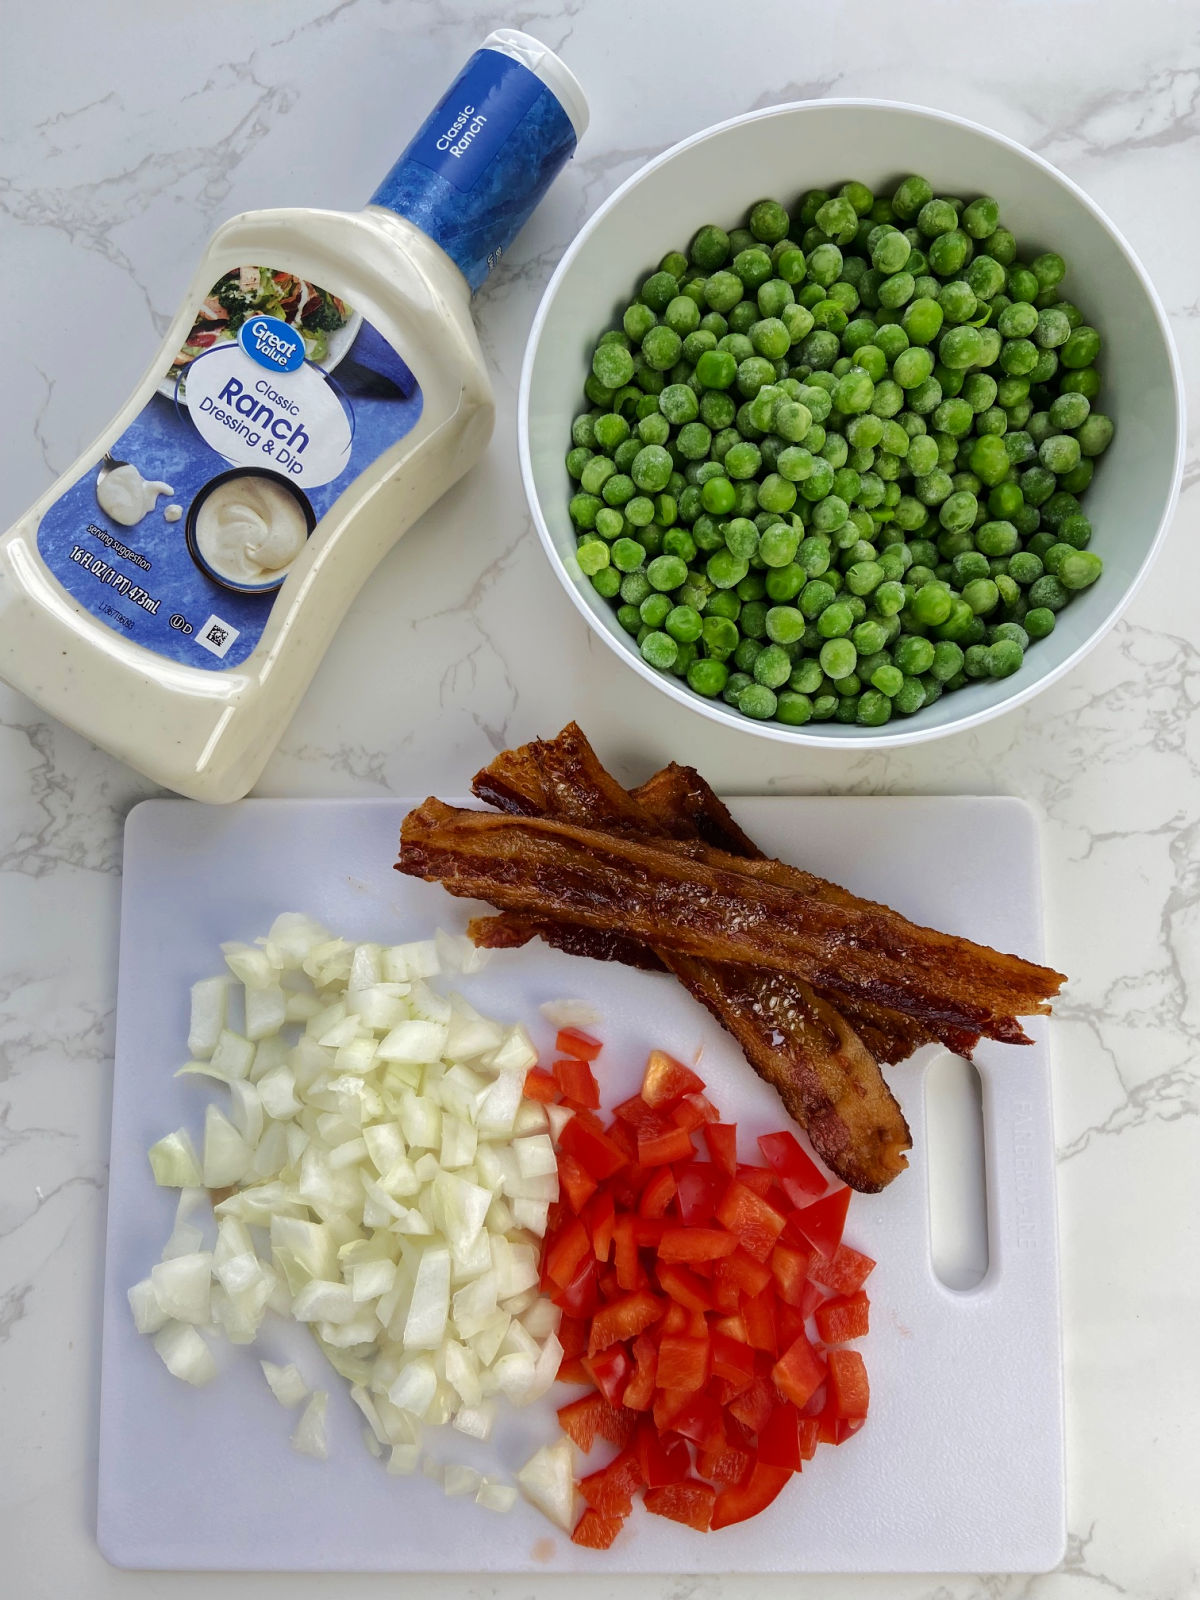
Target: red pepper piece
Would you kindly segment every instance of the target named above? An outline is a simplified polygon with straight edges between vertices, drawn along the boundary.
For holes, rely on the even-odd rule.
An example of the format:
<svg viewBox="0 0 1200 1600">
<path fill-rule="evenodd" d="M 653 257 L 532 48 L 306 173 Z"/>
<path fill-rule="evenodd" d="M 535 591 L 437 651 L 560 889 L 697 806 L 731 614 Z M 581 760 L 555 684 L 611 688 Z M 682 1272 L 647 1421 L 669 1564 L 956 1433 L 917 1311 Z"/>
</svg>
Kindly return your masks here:
<svg viewBox="0 0 1200 1600">
<path fill-rule="evenodd" d="M 677 1172 L 678 1202 L 681 1219 L 688 1226 L 706 1224 L 714 1215 L 725 1186 L 724 1175 L 713 1164 L 693 1161 Z"/>
<path fill-rule="evenodd" d="M 666 1302 L 644 1288 L 624 1296 L 601 1307 L 593 1318 L 589 1335 L 588 1354 L 592 1355 L 618 1342 L 631 1340 L 660 1318 L 666 1308 Z"/>
<path fill-rule="evenodd" d="M 591 1237 L 593 1252 L 598 1262 L 606 1262 L 611 1254 L 615 1217 L 615 1204 L 610 1191 L 600 1191 L 594 1195 L 582 1212 L 582 1219 Z"/>
<path fill-rule="evenodd" d="M 795 1407 L 785 1402 L 776 1407 L 758 1437 L 758 1459 L 767 1465 L 797 1472 L 801 1470 L 803 1459 L 801 1452 L 800 1433 L 801 1419 Z M 806 1426 L 813 1419 L 804 1419 Z"/>
<path fill-rule="evenodd" d="M 726 1442 L 721 1409 L 713 1396 L 705 1393 L 687 1392 L 683 1406 L 674 1413 L 669 1424 L 673 1431 L 706 1449 L 723 1448 Z"/>
<path fill-rule="evenodd" d="M 641 1089 L 642 1098 L 651 1106 L 671 1105 L 691 1094 L 701 1092 L 705 1086 L 697 1074 L 676 1059 L 661 1051 L 653 1050 L 648 1058 Z"/>
<path fill-rule="evenodd" d="M 876 1264 L 872 1258 L 851 1248 L 843 1243 L 839 1243 L 831 1258 L 816 1260 L 810 1270 L 810 1275 L 814 1281 L 833 1291 L 835 1295 L 848 1296 L 860 1290 Z"/>
<path fill-rule="evenodd" d="M 526 1075 L 523 1092 L 526 1098 L 545 1103 L 555 1103 L 559 1096 L 559 1087 L 554 1077 L 543 1069 L 535 1066 L 529 1069 Z"/>
<path fill-rule="evenodd" d="M 869 1331 L 869 1303 L 867 1295 L 861 1290 L 856 1293 L 842 1298 L 831 1299 L 817 1308 L 815 1315 L 817 1330 L 822 1340 L 829 1345 L 840 1344 L 866 1335 Z"/>
<path fill-rule="evenodd" d="M 803 1205 L 805 1200 L 823 1195 L 827 1182 L 821 1171 L 803 1149 L 791 1132 L 782 1131 L 758 1137 L 758 1144 L 764 1158 L 785 1186 L 793 1205 Z M 800 1198 L 793 1198 L 788 1185 L 794 1185 Z"/>
<path fill-rule="evenodd" d="M 636 1418 L 624 1415 L 619 1409 L 614 1407 L 598 1392 L 594 1390 L 558 1409 L 557 1416 L 561 1428 L 585 1454 L 589 1452 L 594 1441 L 598 1437 L 623 1447 L 632 1439 L 636 1425 Z"/>
<path fill-rule="evenodd" d="M 795 1340 L 772 1369 L 772 1376 L 780 1392 L 798 1407 L 803 1407 L 826 1377 L 826 1367 L 805 1335 Z"/>
<path fill-rule="evenodd" d="M 600 1107 L 600 1096 L 598 1084 L 586 1060 L 565 1056 L 553 1062 L 553 1075 L 561 1090 L 563 1098 L 571 1107 L 595 1110 Z"/>
<path fill-rule="evenodd" d="M 581 1162 L 564 1150 L 559 1150 L 558 1155 L 558 1180 L 573 1212 L 581 1212 L 599 1186 Z"/>
<path fill-rule="evenodd" d="M 658 1249 L 660 1259 L 667 1261 L 693 1261 L 712 1260 L 731 1255 L 737 1247 L 737 1241 L 733 1235 L 721 1229 L 694 1227 L 666 1227 L 662 1234 Z"/>
<path fill-rule="evenodd" d="M 715 1122 L 703 1124 L 703 1137 L 713 1163 L 731 1178 L 735 1176 L 737 1171 L 736 1138 L 736 1125 Z"/>
<path fill-rule="evenodd" d="M 560 1029 L 556 1037 L 555 1049 L 559 1055 L 571 1056 L 586 1062 L 594 1060 L 599 1054 L 602 1048 L 602 1042 L 574 1027 Z"/>
<path fill-rule="evenodd" d="M 644 1483 L 637 1451 L 626 1447 L 606 1466 L 579 1481 L 579 1491 L 589 1507 L 606 1517 L 625 1517 L 631 1509 L 634 1491 Z"/>
<path fill-rule="evenodd" d="M 778 1343 L 775 1314 L 775 1299 L 773 1291 L 768 1287 L 759 1296 L 743 1299 L 741 1315 L 747 1331 L 747 1341 L 751 1348 L 768 1352 L 773 1355 L 778 1352 Z"/>
<path fill-rule="evenodd" d="M 861 1355 L 857 1350 L 838 1348 L 828 1352 L 830 1396 L 836 1416 L 840 1419 L 865 1418 L 869 1404 L 869 1386 L 865 1364 Z"/>
<path fill-rule="evenodd" d="M 575 1218 L 547 1245 L 544 1269 L 549 1280 L 563 1288 L 572 1281 L 581 1263 L 591 1255 L 591 1241 L 581 1220 Z"/>
<path fill-rule="evenodd" d="M 717 1209 L 717 1218 L 739 1241 L 748 1254 L 761 1263 L 766 1261 L 785 1225 L 786 1218 L 736 1178 L 727 1188 Z"/>
<path fill-rule="evenodd" d="M 709 1378 L 711 1359 L 711 1347 L 709 1339 L 675 1335 L 663 1336 L 659 1344 L 656 1381 L 661 1388 L 682 1391 L 699 1391 Z"/>
<path fill-rule="evenodd" d="M 613 1407 L 621 1406 L 625 1384 L 632 1371 L 632 1362 L 623 1345 L 616 1344 L 583 1359 L 583 1365 L 595 1385 Z"/>
<path fill-rule="evenodd" d="M 560 1166 L 561 1173 L 561 1157 L 564 1153 L 574 1157 L 591 1177 L 602 1183 L 627 1164 L 628 1155 L 602 1127 L 584 1113 L 576 1113 L 565 1126 L 559 1138 Z"/>
<path fill-rule="evenodd" d="M 693 1272 L 682 1266 L 660 1260 L 657 1270 L 658 1284 L 668 1296 L 680 1306 L 690 1310 L 706 1311 L 713 1308 L 713 1300 L 704 1281 Z"/>
<path fill-rule="evenodd" d="M 632 1346 L 635 1369 L 626 1386 L 622 1403 L 625 1408 L 636 1411 L 648 1410 L 652 1405 L 656 1383 L 657 1363 L 657 1345 L 652 1337 L 642 1334 L 635 1339 Z"/>
<path fill-rule="evenodd" d="M 719 1332 L 713 1332 L 712 1337 L 712 1369 L 714 1376 L 740 1383 L 744 1387 L 752 1381 L 754 1376 L 754 1362 L 753 1351 L 748 1345 Z"/>
<path fill-rule="evenodd" d="M 780 1242 L 773 1249 L 769 1263 L 779 1297 L 790 1305 L 798 1307 L 802 1302 L 812 1256 L 811 1251 L 795 1248 Z"/>
<path fill-rule="evenodd" d="M 641 1193 L 638 1206 L 639 1212 L 643 1217 L 656 1218 L 663 1218 L 677 1193 L 677 1185 L 674 1173 L 668 1165 L 658 1169 Z"/>
<path fill-rule="evenodd" d="M 781 1492 L 791 1475 L 788 1471 L 757 1462 L 743 1483 L 724 1489 L 715 1502 L 710 1526 L 715 1530 L 750 1518 L 765 1510 Z"/>
<path fill-rule="evenodd" d="M 712 1482 L 727 1485 L 739 1483 L 750 1470 L 753 1460 L 751 1452 L 729 1443 L 722 1449 L 714 1451 L 704 1451 L 699 1453 L 697 1465 L 700 1476 Z"/>
<path fill-rule="evenodd" d="M 674 1128 L 662 1133 L 639 1130 L 637 1140 L 637 1160 L 642 1167 L 661 1165 L 690 1159 L 694 1153 L 691 1134 L 684 1128 Z"/>
<path fill-rule="evenodd" d="M 850 1198 L 849 1187 L 842 1187 L 820 1199 L 791 1213 L 790 1220 L 818 1254 L 828 1260 L 834 1256 L 842 1235 Z"/>
<path fill-rule="evenodd" d="M 716 1491 L 709 1485 L 693 1478 L 678 1483 L 648 1490 L 643 1500 L 647 1511 L 670 1519 L 700 1531 L 708 1531 L 712 1521 L 713 1511 L 717 1498 Z"/>
<path fill-rule="evenodd" d="M 594 1314 L 599 1302 L 597 1278 L 597 1264 L 589 1249 L 588 1255 L 581 1263 L 572 1281 L 564 1288 L 551 1295 L 554 1300 L 569 1316 L 586 1320 Z"/>
<path fill-rule="evenodd" d="M 686 1480 L 690 1474 L 691 1462 L 690 1453 L 686 1442 L 679 1438 L 663 1439 L 652 1423 L 646 1420 L 637 1427 L 636 1445 L 643 1480 L 650 1490 Z"/>
<path fill-rule="evenodd" d="M 624 1524 L 624 1517 L 605 1517 L 589 1507 L 584 1511 L 571 1536 L 571 1541 L 581 1547 L 601 1550 L 610 1548 Z"/>
</svg>

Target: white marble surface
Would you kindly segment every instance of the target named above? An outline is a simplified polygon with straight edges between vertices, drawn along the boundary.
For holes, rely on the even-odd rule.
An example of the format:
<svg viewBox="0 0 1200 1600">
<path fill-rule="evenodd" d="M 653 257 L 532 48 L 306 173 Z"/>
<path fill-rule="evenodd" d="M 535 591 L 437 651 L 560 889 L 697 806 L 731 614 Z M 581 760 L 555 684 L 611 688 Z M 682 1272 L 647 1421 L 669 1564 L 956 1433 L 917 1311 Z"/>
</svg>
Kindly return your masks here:
<svg viewBox="0 0 1200 1600">
<path fill-rule="evenodd" d="M 683 716 L 588 637 L 540 555 L 518 486 L 513 399 L 523 341 L 542 284 L 580 220 L 643 159 L 694 128 L 751 107 L 802 96 L 877 94 L 961 111 L 1031 144 L 1084 185 L 1115 218 L 1149 267 L 1171 316 L 1199 411 L 1200 29 L 1194 7 L 1169 1 L 893 6 L 882 0 L 764 0 L 755 5 L 537 0 L 507 17 L 459 0 L 221 0 L 165 6 L 153 0 L 40 0 L 8 10 L 2 60 L 0 213 L 6 386 L 0 524 L 5 526 L 77 453 L 137 377 L 211 228 L 230 212 L 269 204 L 359 205 L 441 85 L 495 22 L 522 24 L 563 50 L 590 92 L 594 121 L 583 150 L 478 302 L 501 412 L 488 459 L 407 537 L 357 604 L 263 779 L 262 794 L 333 795 L 452 791 L 500 745 L 579 719 L 622 773 L 635 776 L 669 753 L 740 792 L 1008 792 L 1026 797 L 1042 817 L 1049 949 L 1074 980 L 1054 1028 L 1066 1356 L 1070 1545 L 1064 1566 L 1049 1576 L 807 1580 L 579 1580 L 574 1594 L 724 1600 L 783 1593 L 832 1600 L 1090 1600 L 1108 1590 L 1145 1600 L 1185 1600 L 1200 1593 L 1198 1296 L 1200 944 L 1200 555 L 1200 453 L 1193 447 L 1174 538 L 1124 623 L 1064 684 L 986 729 L 893 756 L 794 753 Z M 148 785 L 0 687 L 0 1591 L 17 1599 L 208 1595 L 212 1579 L 111 1571 L 93 1543 L 97 1343 L 122 817 Z M 549 1596 L 551 1585 L 486 1578 L 422 1582 L 429 1596 Z M 286 1580 L 293 1594 L 392 1595 L 396 1579 Z M 281 1595 L 286 1581 L 250 1575 L 221 1583 L 230 1600 Z"/>
</svg>

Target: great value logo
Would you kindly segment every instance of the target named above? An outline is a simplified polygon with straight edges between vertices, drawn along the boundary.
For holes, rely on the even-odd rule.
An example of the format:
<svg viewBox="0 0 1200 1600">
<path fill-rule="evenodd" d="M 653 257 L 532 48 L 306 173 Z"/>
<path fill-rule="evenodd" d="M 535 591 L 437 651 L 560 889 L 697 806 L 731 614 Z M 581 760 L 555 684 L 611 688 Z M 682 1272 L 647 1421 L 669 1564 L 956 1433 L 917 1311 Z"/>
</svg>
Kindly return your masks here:
<svg viewBox="0 0 1200 1600">
<path fill-rule="evenodd" d="M 266 316 L 255 316 L 246 320 L 239 329 L 238 340 L 243 350 L 259 365 L 271 371 L 285 373 L 296 371 L 304 364 L 305 348 L 301 336 L 282 319 Z"/>
</svg>

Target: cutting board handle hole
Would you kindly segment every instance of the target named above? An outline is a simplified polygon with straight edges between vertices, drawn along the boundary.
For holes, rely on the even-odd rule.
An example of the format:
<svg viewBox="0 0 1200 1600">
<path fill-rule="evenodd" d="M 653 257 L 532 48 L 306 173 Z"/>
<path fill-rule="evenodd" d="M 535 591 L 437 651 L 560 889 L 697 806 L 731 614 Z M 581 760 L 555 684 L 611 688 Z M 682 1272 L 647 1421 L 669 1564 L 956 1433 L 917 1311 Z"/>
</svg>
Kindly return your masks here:
<svg viewBox="0 0 1200 1600">
<path fill-rule="evenodd" d="M 963 1292 L 975 1288 L 985 1277 L 989 1264 L 987 1195 L 981 1079 L 973 1064 L 946 1051 L 931 1062 L 924 1078 L 931 1261 L 937 1278 L 951 1291 Z"/>
</svg>

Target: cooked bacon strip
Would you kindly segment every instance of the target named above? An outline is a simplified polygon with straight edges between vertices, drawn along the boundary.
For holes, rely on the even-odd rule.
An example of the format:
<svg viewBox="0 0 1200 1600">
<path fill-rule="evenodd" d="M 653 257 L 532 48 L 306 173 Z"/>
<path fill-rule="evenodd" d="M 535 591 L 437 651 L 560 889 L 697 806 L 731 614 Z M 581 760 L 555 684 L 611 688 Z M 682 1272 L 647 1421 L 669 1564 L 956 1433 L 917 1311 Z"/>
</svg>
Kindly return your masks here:
<svg viewBox="0 0 1200 1600">
<path fill-rule="evenodd" d="M 469 932 L 479 945 L 513 947 L 538 936 L 563 951 L 655 970 L 669 970 L 736 1038 L 753 1069 L 778 1091 L 787 1111 L 808 1132 L 815 1151 L 838 1177 L 860 1191 L 877 1193 L 905 1168 L 911 1138 L 905 1119 L 869 1051 L 840 1017 L 803 982 L 773 971 L 723 965 L 655 951 L 618 933 L 505 913 L 470 923 Z M 520 814 L 549 814 L 619 829 L 635 824 L 641 833 L 671 832 L 693 839 L 697 833 L 685 807 L 672 808 L 663 792 L 655 813 L 617 785 L 603 767 L 577 724 L 570 724 L 553 742 L 539 741 L 503 754 L 473 780 L 473 793 Z M 719 800 L 696 776 L 708 795 L 715 825 L 722 821 L 729 842 L 752 853 L 755 847 L 738 829 Z"/>
<path fill-rule="evenodd" d="M 697 839 L 737 856 L 764 860 L 763 853 L 735 822 L 721 800 L 696 770 L 672 763 L 635 790 L 625 792 L 602 766 L 578 724 L 571 723 L 552 741 L 537 740 L 501 754 L 473 780 L 473 793 L 504 811 L 527 816 L 549 815 L 584 824 L 637 832 L 658 831 L 679 839 Z M 497 948 L 521 945 L 536 936 L 571 953 L 653 970 L 661 965 L 651 953 L 622 934 L 564 925 L 554 934 L 550 920 L 520 917 L 518 928 L 479 921 L 479 942 Z M 841 995 L 835 1006 L 879 1062 L 895 1063 L 937 1037 L 912 1018 L 861 998 Z M 969 1057 L 980 1036 L 964 1031 L 953 1037 L 946 1029 L 943 1040 L 957 1052 Z"/>
<path fill-rule="evenodd" d="M 943 1029 L 977 1031 L 1009 1043 L 1027 1039 L 1015 1016 L 1042 1013 L 1064 978 L 1048 969 L 910 923 L 887 908 L 866 901 L 843 907 L 810 892 L 811 876 L 771 861 L 744 861 L 710 847 L 624 836 L 552 820 L 456 810 L 431 797 L 405 817 L 398 870 L 442 883 L 452 894 L 488 900 L 503 910 L 516 910 L 604 929 L 619 929 L 659 950 L 781 970 L 836 994 L 858 994 L 916 1016 L 941 1036 Z"/>
</svg>

